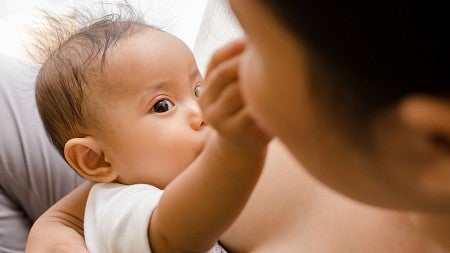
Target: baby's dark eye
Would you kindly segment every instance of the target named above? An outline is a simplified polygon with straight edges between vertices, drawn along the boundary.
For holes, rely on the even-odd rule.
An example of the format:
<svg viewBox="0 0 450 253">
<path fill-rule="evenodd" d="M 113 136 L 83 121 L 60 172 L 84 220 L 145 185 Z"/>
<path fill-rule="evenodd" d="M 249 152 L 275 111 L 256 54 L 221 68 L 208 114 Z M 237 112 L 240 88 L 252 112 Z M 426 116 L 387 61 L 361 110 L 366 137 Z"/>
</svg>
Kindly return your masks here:
<svg viewBox="0 0 450 253">
<path fill-rule="evenodd" d="M 164 99 L 157 102 L 151 109 L 152 112 L 159 113 L 163 113 L 168 111 L 174 107 L 173 103 L 168 100 Z"/>
<path fill-rule="evenodd" d="M 194 88 L 194 96 L 197 98 L 199 98 L 200 94 L 201 94 L 202 88 L 200 85 L 196 85 Z"/>
</svg>

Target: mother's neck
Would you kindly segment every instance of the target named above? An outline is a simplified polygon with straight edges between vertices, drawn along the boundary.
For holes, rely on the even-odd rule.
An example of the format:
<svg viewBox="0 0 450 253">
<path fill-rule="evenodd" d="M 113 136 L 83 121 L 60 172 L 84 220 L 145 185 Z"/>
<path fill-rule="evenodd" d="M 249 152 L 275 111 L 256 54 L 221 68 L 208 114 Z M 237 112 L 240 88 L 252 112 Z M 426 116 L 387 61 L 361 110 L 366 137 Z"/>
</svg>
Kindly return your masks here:
<svg viewBox="0 0 450 253">
<path fill-rule="evenodd" d="M 450 252 L 450 242 L 449 238 L 450 234 L 450 213 L 419 213 L 415 212 L 410 214 L 409 217 L 413 223 L 429 242 L 431 247 L 435 247 L 436 251 Z"/>
</svg>

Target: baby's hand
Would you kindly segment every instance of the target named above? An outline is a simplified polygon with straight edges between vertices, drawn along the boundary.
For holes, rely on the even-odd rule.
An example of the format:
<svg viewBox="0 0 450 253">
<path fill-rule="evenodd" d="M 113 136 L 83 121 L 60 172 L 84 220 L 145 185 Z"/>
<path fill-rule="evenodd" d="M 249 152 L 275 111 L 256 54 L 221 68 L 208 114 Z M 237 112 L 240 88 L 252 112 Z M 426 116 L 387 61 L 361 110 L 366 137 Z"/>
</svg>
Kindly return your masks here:
<svg viewBox="0 0 450 253">
<path fill-rule="evenodd" d="M 220 136 L 240 146 L 263 146 L 268 143 L 270 139 L 257 125 L 249 113 L 245 103 L 242 99 L 238 83 L 239 79 L 238 74 L 239 59 L 245 48 L 245 43 L 242 41 L 235 41 L 223 48 L 218 50 L 213 56 L 208 67 L 204 83 L 204 89 L 201 94 L 200 99 L 200 104 L 207 122 L 215 128 Z"/>
</svg>

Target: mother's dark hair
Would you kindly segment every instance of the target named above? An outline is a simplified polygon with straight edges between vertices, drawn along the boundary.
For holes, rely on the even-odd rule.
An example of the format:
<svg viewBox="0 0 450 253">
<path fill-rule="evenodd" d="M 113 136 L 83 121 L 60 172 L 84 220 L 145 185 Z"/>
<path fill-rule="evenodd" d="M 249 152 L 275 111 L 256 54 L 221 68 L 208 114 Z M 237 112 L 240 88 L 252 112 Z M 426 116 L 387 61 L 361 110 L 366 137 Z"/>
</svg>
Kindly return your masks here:
<svg viewBox="0 0 450 253">
<path fill-rule="evenodd" d="M 434 2 L 400 1 L 393 0 L 361 1 L 286 1 L 260 0 L 289 31 L 308 49 L 312 74 L 312 92 L 316 92 L 315 97 L 321 97 L 335 108 L 359 124 L 364 123 L 373 114 L 395 103 L 404 96 L 411 93 L 423 93 L 448 97 L 450 93 L 450 79 L 448 74 L 450 38 L 448 33 L 447 10 L 441 3 Z"/>
</svg>

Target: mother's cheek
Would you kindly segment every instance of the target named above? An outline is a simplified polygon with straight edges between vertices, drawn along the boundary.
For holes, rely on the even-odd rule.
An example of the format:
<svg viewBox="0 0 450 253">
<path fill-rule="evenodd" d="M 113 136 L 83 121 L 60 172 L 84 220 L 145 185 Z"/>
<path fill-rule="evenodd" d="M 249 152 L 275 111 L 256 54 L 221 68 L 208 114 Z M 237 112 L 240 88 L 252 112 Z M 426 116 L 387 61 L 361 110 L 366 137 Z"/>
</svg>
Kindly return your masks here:
<svg viewBox="0 0 450 253">
<path fill-rule="evenodd" d="M 271 85 L 267 75 L 267 71 L 264 66 L 264 63 L 258 52 L 251 47 L 248 47 L 241 57 L 239 68 L 239 84 L 243 99 L 245 102 L 249 111 L 258 123 L 267 133 L 272 134 L 272 132 L 268 128 L 270 120 L 267 120 L 273 109 L 273 101 L 270 96 L 271 90 Z"/>
</svg>

